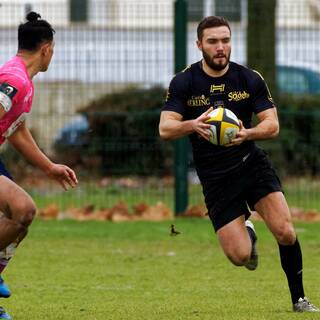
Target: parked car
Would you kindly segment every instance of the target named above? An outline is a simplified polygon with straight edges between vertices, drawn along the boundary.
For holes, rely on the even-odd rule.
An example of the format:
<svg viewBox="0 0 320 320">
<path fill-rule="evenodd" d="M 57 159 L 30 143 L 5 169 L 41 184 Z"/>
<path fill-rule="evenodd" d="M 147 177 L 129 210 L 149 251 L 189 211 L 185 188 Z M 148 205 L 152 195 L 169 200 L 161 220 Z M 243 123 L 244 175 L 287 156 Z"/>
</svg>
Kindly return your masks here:
<svg viewBox="0 0 320 320">
<path fill-rule="evenodd" d="M 320 73 L 306 67 L 294 66 L 278 65 L 276 69 L 276 75 L 277 85 L 279 93 L 299 95 L 307 94 L 312 95 L 316 94 L 320 94 Z"/>
<path fill-rule="evenodd" d="M 83 138 L 84 133 L 89 129 L 89 125 L 86 117 L 82 115 L 78 115 L 74 117 L 68 122 L 60 129 L 58 131 L 54 140 L 54 145 L 60 145 L 68 147 L 81 147 L 85 145 Z"/>
</svg>

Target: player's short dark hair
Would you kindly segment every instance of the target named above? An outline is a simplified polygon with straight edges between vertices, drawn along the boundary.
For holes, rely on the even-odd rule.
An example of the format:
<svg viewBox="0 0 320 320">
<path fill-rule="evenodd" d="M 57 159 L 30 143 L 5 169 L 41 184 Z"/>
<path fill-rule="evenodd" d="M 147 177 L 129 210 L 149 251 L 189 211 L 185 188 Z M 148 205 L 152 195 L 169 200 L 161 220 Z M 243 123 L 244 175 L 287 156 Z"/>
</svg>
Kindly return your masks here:
<svg viewBox="0 0 320 320">
<path fill-rule="evenodd" d="M 45 42 L 49 42 L 53 40 L 53 35 L 55 31 L 49 23 L 45 20 L 41 19 L 41 17 L 38 13 L 34 12 L 29 12 L 26 17 L 26 22 L 19 25 L 18 32 L 18 50 L 28 50 L 33 51 L 38 49 L 41 44 Z"/>
<path fill-rule="evenodd" d="M 229 30 L 231 35 L 231 29 L 229 23 L 224 17 L 216 16 L 207 16 L 209 17 L 205 17 L 199 24 L 197 28 L 197 34 L 198 40 L 201 40 L 203 36 L 203 33 L 204 29 L 215 27 L 226 26 Z"/>
</svg>

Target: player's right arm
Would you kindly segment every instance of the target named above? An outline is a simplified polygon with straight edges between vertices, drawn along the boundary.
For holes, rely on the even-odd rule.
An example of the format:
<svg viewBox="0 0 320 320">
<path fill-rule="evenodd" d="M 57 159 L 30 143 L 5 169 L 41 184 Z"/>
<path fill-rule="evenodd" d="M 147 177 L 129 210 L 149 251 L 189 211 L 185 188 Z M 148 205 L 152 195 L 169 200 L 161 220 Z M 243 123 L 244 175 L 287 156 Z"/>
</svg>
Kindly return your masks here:
<svg viewBox="0 0 320 320">
<path fill-rule="evenodd" d="M 161 113 L 159 127 L 159 133 L 161 138 L 166 139 L 176 139 L 196 132 L 205 139 L 209 140 L 209 134 L 208 130 L 211 126 L 204 122 L 209 119 L 208 114 L 212 111 L 212 107 L 198 117 L 197 119 L 183 120 L 187 110 L 187 101 L 190 95 L 191 77 L 190 68 L 186 68 L 185 70 L 179 73 L 171 80 L 164 106 Z"/>
<path fill-rule="evenodd" d="M 201 136 L 207 140 L 209 140 L 209 133 L 208 129 L 211 128 L 209 124 L 205 123 L 210 117 L 207 115 L 214 109 L 210 108 L 198 117 L 198 118 L 190 120 L 183 121 L 183 116 L 177 112 L 171 111 L 162 111 L 161 114 L 159 128 L 160 137 L 163 139 L 174 139 L 189 135 L 190 134 L 196 132 Z"/>
</svg>

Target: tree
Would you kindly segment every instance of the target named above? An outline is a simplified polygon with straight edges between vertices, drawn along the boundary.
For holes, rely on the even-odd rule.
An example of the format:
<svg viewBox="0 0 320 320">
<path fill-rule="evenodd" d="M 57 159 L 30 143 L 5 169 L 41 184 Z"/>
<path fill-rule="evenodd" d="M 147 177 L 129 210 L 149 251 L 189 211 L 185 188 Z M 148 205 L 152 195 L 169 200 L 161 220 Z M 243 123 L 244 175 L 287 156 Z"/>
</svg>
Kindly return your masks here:
<svg viewBox="0 0 320 320">
<path fill-rule="evenodd" d="M 247 56 L 248 66 L 260 72 L 265 79 L 273 96 L 277 95 L 276 89 L 277 91 L 275 80 L 276 80 L 275 59 L 275 22 L 276 0 L 248 0 L 248 18 L 247 41 Z"/>
</svg>

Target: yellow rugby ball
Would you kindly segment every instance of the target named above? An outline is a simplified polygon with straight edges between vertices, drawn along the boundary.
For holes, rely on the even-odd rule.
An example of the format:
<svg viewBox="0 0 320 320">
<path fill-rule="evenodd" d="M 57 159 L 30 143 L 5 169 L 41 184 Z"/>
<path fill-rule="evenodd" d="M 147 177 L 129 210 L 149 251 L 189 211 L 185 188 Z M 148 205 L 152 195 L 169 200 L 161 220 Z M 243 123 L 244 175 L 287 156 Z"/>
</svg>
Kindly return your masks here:
<svg viewBox="0 0 320 320">
<path fill-rule="evenodd" d="M 216 109 L 209 113 L 210 118 L 205 122 L 211 125 L 209 130 L 210 132 L 210 142 L 215 145 L 223 146 L 230 143 L 232 139 L 236 136 L 240 129 L 240 122 L 236 115 L 230 110 L 225 108 L 220 107 Z"/>
</svg>

